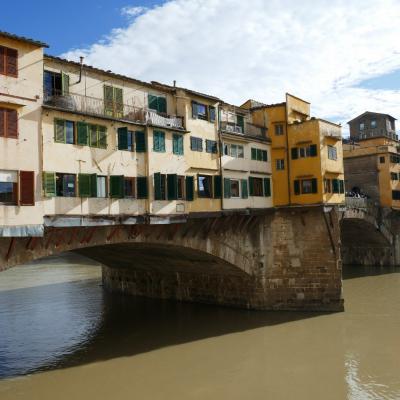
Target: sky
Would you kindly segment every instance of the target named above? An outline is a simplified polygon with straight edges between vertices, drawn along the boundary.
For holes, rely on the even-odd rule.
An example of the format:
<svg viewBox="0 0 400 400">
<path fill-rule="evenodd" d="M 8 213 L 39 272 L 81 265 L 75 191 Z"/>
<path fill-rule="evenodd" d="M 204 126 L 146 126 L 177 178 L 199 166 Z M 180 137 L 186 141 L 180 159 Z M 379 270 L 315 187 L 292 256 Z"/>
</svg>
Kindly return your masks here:
<svg viewBox="0 0 400 400">
<path fill-rule="evenodd" d="M 148 81 L 154 80 L 170 84 L 176 79 L 177 85 L 217 96 L 228 102 L 239 105 L 250 98 L 266 103 L 282 102 L 287 91 L 310 102 L 312 115 L 343 124 L 345 136 L 348 130 L 346 122 L 365 111 L 385 112 L 400 119 L 400 0 L 201 0 L 111 0 L 69 0 L 68 8 L 64 9 L 53 1 L 18 0 L 18 9 L 10 2 L 4 3 L 0 17 L 0 29 L 44 41 L 50 45 L 47 53 L 77 60 L 83 55 L 87 64 Z"/>
</svg>

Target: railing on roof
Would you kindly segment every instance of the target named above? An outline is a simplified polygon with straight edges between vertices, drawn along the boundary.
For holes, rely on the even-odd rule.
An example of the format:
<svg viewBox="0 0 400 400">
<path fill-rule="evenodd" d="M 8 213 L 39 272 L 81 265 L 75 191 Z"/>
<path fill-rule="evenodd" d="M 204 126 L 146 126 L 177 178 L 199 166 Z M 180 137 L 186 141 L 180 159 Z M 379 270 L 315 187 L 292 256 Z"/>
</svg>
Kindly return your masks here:
<svg viewBox="0 0 400 400">
<path fill-rule="evenodd" d="M 129 121 L 136 123 L 153 125 L 161 127 L 180 129 L 184 129 L 182 117 L 169 115 L 152 110 L 133 106 L 112 101 L 105 101 L 102 99 L 76 94 L 60 95 L 62 94 L 45 94 L 44 99 L 44 104 L 50 106 L 70 111 L 82 113 L 95 116 L 112 118 Z"/>
<path fill-rule="evenodd" d="M 220 127 L 221 131 L 229 133 L 239 134 L 260 137 L 266 137 L 266 128 L 260 127 L 248 122 L 244 121 L 244 126 L 238 125 L 232 122 L 226 121 L 220 121 Z"/>
</svg>

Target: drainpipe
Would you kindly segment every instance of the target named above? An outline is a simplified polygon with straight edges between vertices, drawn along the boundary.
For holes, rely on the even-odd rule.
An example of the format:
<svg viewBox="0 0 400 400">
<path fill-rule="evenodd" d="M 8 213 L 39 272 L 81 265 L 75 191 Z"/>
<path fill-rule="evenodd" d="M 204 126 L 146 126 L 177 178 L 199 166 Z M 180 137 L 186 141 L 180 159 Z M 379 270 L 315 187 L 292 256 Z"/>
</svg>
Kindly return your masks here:
<svg viewBox="0 0 400 400">
<path fill-rule="evenodd" d="M 288 173 L 287 178 L 288 191 L 288 195 L 289 205 L 291 204 L 291 199 L 290 180 L 290 153 L 288 135 L 288 118 L 287 101 L 287 97 L 286 95 L 285 110 L 285 117 L 286 141 L 287 151 L 286 155 L 287 161 L 287 169 Z"/>
<path fill-rule="evenodd" d="M 84 56 L 80 56 L 80 68 L 79 77 L 78 81 L 72 84 L 69 85 L 72 86 L 80 83 L 82 79 L 83 63 Z"/>
</svg>

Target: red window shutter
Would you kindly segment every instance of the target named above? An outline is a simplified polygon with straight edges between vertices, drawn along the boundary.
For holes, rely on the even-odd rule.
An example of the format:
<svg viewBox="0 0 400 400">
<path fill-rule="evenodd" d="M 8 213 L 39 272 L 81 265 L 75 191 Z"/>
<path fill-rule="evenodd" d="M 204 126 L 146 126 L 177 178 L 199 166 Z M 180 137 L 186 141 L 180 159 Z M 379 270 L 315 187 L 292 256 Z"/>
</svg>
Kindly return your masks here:
<svg viewBox="0 0 400 400">
<path fill-rule="evenodd" d="M 34 195 L 34 171 L 20 171 L 19 177 L 20 195 L 19 201 L 19 205 L 24 206 L 32 206 L 35 204 Z"/>
<path fill-rule="evenodd" d="M 6 136 L 10 138 L 17 138 L 18 136 L 18 118 L 17 111 L 15 110 L 10 109 L 6 109 Z"/>
<path fill-rule="evenodd" d="M 17 50 L 8 48 L 6 50 L 6 75 L 17 77 L 18 73 L 18 54 Z"/>
<path fill-rule="evenodd" d="M 0 137 L 4 137 L 6 132 L 6 109 L 0 108 Z"/>
<path fill-rule="evenodd" d="M 4 74 L 6 73 L 5 68 L 6 62 L 5 64 L 6 48 L 2 46 L 0 46 L 0 74 Z"/>
</svg>

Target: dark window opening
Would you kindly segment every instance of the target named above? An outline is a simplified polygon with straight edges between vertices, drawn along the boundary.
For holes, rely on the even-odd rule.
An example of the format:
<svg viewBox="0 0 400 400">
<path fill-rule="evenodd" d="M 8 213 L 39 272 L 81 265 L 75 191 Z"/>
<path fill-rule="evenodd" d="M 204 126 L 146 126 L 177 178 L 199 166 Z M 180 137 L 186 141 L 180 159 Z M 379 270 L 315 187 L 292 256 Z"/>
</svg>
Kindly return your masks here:
<svg viewBox="0 0 400 400">
<path fill-rule="evenodd" d="M 76 195 L 76 175 L 72 174 L 56 173 L 56 196 L 63 197 L 75 197 Z"/>
<path fill-rule="evenodd" d="M 208 175 L 199 175 L 198 178 L 198 195 L 199 197 L 208 198 L 212 198 L 212 176 Z"/>
</svg>

